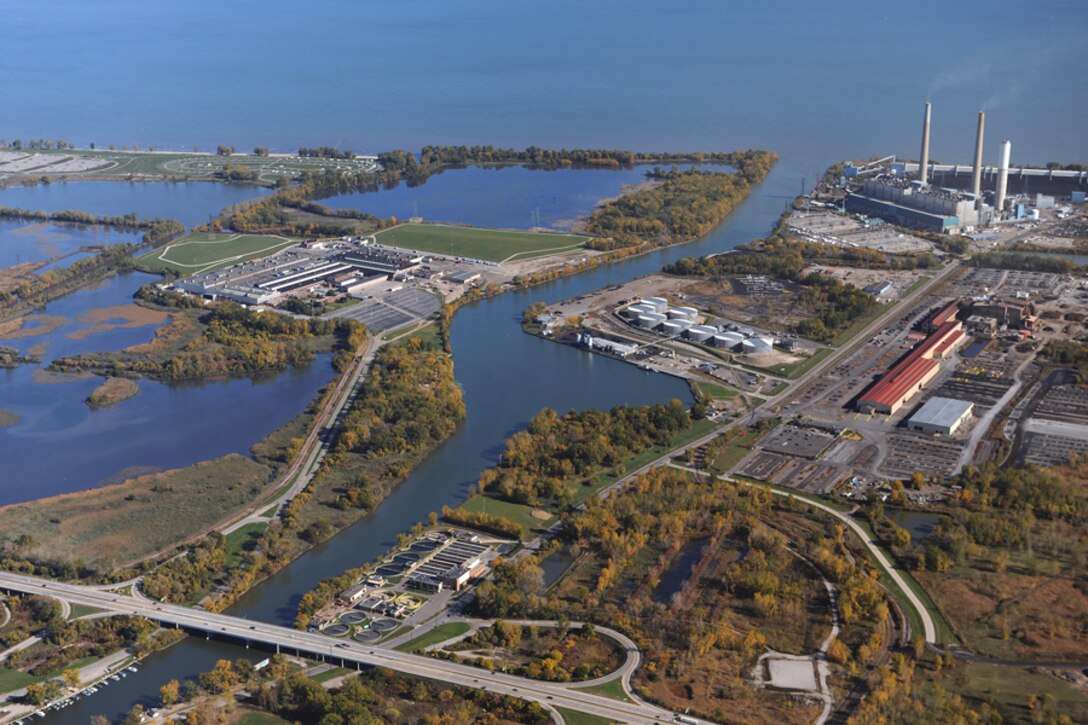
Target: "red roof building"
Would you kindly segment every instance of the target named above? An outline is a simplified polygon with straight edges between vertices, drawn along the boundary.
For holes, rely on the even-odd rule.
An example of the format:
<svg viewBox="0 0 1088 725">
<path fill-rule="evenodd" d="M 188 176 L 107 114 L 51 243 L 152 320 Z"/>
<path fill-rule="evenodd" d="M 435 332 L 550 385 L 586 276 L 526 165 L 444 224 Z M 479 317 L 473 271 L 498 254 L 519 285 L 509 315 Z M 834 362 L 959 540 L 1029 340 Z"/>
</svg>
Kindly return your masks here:
<svg viewBox="0 0 1088 725">
<path fill-rule="evenodd" d="M 868 413 L 877 412 L 890 415 L 894 413 L 939 372 L 939 361 L 965 339 L 961 322 L 954 319 L 954 311 L 951 316 L 938 326 L 936 330 L 892 367 L 860 397 L 857 404 L 860 411 Z M 947 309 L 937 314 L 943 316 Z"/>
</svg>

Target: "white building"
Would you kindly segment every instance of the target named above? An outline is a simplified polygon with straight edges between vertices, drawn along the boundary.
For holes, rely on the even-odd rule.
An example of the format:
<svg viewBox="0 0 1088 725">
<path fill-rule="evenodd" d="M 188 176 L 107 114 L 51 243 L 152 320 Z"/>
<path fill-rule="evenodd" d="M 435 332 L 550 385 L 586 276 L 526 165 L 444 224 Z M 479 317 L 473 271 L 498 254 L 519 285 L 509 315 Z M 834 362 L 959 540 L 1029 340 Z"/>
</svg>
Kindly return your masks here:
<svg viewBox="0 0 1088 725">
<path fill-rule="evenodd" d="M 964 424 L 970 417 L 973 410 L 973 403 L 954 399 L 939 397 L 933 397 L 924 404 L 908 421 L 908 427 L 913 430 L 929 434 L 935 434 L 952 435 L 962 428 Z"/>
</svg>

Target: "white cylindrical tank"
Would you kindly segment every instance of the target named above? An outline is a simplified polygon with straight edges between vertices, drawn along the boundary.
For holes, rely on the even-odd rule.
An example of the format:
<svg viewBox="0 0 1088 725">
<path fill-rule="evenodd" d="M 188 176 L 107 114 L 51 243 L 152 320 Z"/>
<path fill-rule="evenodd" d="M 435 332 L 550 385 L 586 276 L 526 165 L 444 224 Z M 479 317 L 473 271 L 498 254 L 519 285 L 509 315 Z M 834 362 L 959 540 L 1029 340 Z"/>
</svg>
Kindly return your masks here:
<svg viewBox="0 0 1088 725">
<path fill-rule="evenodd" d="M 643 303 L 652 306 L 655 310 L 655 311 L 663 313 L 668 307 L 668 303 L 666 299 L 661 297 L 651 297 L 643 299 Z"/>
<path fill-rule="evenodd" d="M 770 353 L 773 348 L 772 343 L 768 342 L 767 338 L 751 337 L 743 341 L 743 349 L 745 353 L 754 355 Z"/>
<path fill-rule="evenodd" d="M 680 323 L 672 321 L 668 321 L 661 323 L 660 328 L 665 334 L 672 335 L 679 335 L 684 331 L 685 327 Z"/>
<path fill-rule="evenodd" d="M 673 308 L 666 311 L 666 313 L 669 319 L 688 319 L 689 315 L 680 308 Z"/>
<path fill-rule="evenodd" d="M 698 314 L 698 310 L 692 307 L 684 306 L 672 308 L 674 309 L 669 312 L 675 312 L 684 317 L 690 319 L 694 319 Z"/>
<path fill-rule="evenodd" d="M 716 328 L 702 325 L 691 326 L 687 331 L 687 336 L 694 341 L 701 342 L 705 341 L 717 332 Z"/>
<path fill-rule="evenodd" d="M 724 332 L 715 336 L 715 344 L 721 347 L 732 349 L 736 348 L 742 344 L 744 339 L 743 335 L 735 332 Z"/>
<path fill-rule="evenodd" d="M 640 327 L 651 329 L 657 325 L 660 322 L 649 315 L 641 314 L 636 318 L 636 324 Z"/>
</svg>

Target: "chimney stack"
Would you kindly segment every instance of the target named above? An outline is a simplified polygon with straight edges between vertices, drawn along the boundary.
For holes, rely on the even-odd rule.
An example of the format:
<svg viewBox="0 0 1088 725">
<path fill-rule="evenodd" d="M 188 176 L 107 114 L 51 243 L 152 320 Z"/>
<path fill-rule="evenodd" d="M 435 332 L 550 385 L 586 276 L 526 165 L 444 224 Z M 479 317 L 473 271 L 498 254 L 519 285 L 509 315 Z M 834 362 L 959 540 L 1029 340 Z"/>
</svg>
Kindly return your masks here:
<svg viewBox="0 0 1088 725">
<path fill-rule="evenodd" d="M 928 174 L 929 152 L 930 134 L 931 104 L 927 101 L 925 108 L 919 172 L 919 179 L 923 185 L 928 183 Z"/>
<path fill-rule="evenodd" d="M 978 115 L 978 120 L 977 133 L 972 180 L 972 193 L 979 198 L 981 191 L 981 182 L 983 151 L 983 145 L 985 118 L 985 111 L 980 111 Z"/>
<path fill-rule="evenodd" d="M 1005 202 L 1007 189 L 1007 182 L 1011 151 L 1011 141 L 1007 140 L 1002 143 L 1002 148 L 996 192 L 995 205 L 995 210 L 999 217 L 1003 210 Z"/>
</svg>

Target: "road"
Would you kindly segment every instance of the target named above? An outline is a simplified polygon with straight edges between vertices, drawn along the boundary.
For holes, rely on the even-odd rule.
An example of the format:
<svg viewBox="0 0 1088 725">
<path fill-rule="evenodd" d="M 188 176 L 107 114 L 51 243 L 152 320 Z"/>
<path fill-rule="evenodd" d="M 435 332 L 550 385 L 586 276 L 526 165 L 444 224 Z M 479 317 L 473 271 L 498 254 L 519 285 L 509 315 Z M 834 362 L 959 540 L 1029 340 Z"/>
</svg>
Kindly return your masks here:
<svg viewBox="0 0 1088 725">
<path fill-rule="evenodd" d="M 106 609 L 118 613 L 145 617 L 166 626 L 178 627 L 208 635 L 262 646 L 348 666 L 381 666 L 409 675 L 536 701 L 550 707 L 562 707 L 616 721 L 635 724 L 673 722 L 676 714 L 650 704 L 625 702 L 571 689 L 569 685 L 538 681 L 502 673 L 488 673 L 478 668 L 348 641 L 340 641 L 318 633 L 308 633 L 270 624 L 168 604 L 160 604 L 79 585 L 61 583 L 35 577 L 3 572 L 0 576 L 0 588 L 9 592 L 52 596 L 74 603 Z"/>
<path fill-rule="evenodd" d="M 325 451 L 326 441 L 323 434 L 332 429 L 362 377 L 368 369 L 383 341 L 383 336 L 369 337 L 364 345 L 357 350 L 350 367 L 337 381 L 336 385 L 315 417 L 305 440 L 294 460 L 283 473 L 268 487 L 273 491 L 289 484 L 273 501 L 265 500 L 220 529 L 225 535 L 250 523 L 267 521 L 272 517 L 259 514 L 274 505 L 278 509 L 300 492 L 311 480 L 317 465 Z"/>
<path fill-rule="evenodd" d="M 760 408 L 705 436 L 672 450 L 619 479 L 600 491 L 599 495 L 603 498 L 615 490 L 624 486 L 636 477 L 668 463 L 670 459 L 688 449 L 694 449 L 704 445 L 731 428 L 741 427 L 750 423 L 763 411 L 773 411 L 777 404 L 795 395 L 797 390 L 811 380 L 823 374 L 825 370 L 831 369 L 871 339 L 874 334 L 885 327 L 900 314 L 903 309 L 912 305 L 960 266 L 958 262 L 953 262 L 911 293 L 890 307 L 849 341 L 796 380 L 778 395 L 768 398 Z"/>
</svg>

